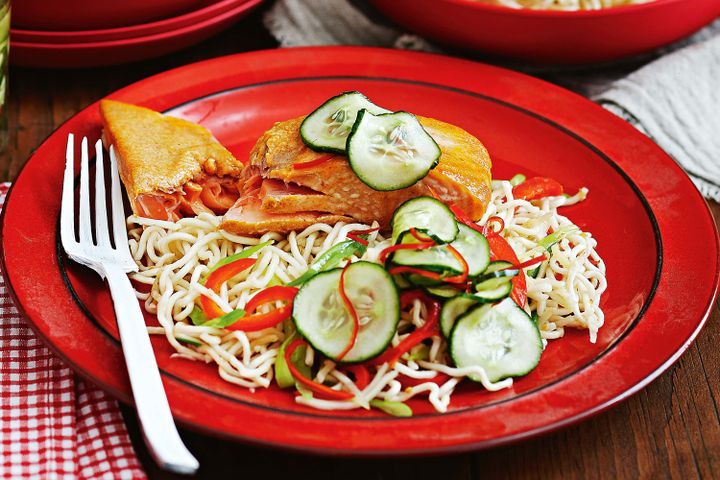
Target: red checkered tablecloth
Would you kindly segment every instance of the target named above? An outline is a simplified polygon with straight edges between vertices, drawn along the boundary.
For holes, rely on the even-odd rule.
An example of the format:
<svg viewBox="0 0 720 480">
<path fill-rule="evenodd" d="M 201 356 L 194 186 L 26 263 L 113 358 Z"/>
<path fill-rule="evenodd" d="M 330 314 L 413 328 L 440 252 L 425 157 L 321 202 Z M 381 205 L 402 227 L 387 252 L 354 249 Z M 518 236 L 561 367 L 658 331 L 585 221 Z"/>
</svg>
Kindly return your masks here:
<svg viewBox="0 0 720 480">
<path fill-rule="evenodd" d="M 46 348 L 20 316 L 8 293 L 1 270 L 0 273 L 0 479 L 72 480 L 81 479 L 146 479 L 145 475 L 133 449 L 116 401 L 100 390 L 77 377 L 72 370 Z M 0 209 L 8 190 L 8 184 L 0 184 Z"/>
</svg>

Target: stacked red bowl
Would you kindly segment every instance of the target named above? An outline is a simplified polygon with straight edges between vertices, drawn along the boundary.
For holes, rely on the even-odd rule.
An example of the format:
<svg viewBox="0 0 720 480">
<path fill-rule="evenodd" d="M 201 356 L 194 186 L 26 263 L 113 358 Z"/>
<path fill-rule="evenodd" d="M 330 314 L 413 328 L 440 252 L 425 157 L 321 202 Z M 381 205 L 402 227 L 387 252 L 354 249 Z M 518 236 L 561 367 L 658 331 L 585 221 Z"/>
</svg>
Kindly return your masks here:
<svg viewBox="0 0 720 480">
<path fill-rule="evenodd" d="M 13 3 L 13 26 L 11 30 L 12 63 L 22 66 L 56 68 L 69 68 L 103 66 L 146 59 L 179 50 L 199 42 L 232 25 L 260 4 L 262 0 L 126 0 L 122 2 L 109 2 L 93 0 L 24 0 Z"/>
<path fill-rule="evenodd" d="M 372 4 L 385 15 L 402 26 L 427 38 L 449 45 L 518 59 L 535 63 L 574 64 L 605 62 L 650 51 L 686 37 L 720 16 L 720 0 L 654 0 L 633 5 L 595 10 L 571 11 L 519 9 L 496 5 L 486 0 L 371 0 Z"/>
</svg>

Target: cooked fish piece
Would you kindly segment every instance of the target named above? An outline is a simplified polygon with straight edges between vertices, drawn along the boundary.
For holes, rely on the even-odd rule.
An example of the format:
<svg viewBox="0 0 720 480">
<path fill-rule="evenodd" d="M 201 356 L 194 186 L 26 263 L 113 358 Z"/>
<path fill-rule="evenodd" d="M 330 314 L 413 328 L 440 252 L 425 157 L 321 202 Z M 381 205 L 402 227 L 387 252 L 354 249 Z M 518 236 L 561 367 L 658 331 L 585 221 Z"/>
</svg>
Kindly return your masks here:
<svg viewBox="0 0 720 480">
<path fill-rule="evenodd" d="M 425 178 L 408 188 L 392 191 L 377 191 L 364 184 L 351 169 L 345 156 L 318 152 L 309 149 L 300 139 L 299 128 L 304 117 L 277 123 L 260 138 L 252 150 L 248 164 L 243 172 L 245 182 L 241 199 L 228 211 L 222 224 L 222 229 L 243 234 L 272 231 L 286 232 L 311 225 L 324 215 L 335 215 L 366 223 L 377 221 L 384 227 L 388 225 L 397 206 L 408 199 L 424 195 L 435 195 L 444 202 L 458 205 L 474 219 L 480 219 L 489 202 L 491 190 L 491 162 L 487 151 L 479 140 L 461 128 L 435 119 L 418 117 L 422 125 L 438 144 L 442 152 L 439 163 Z M 287 217 L 272 217 L 279 214 L 294 216 L 292 223 Z M 310 167 L 301 167 L 304 162 L 313 162 Z"/>
<path fill-rule="evenodd" d="M 111 100 L 102 100 L 99 105 L 104 127 L 103 139 L 106 146 L 113 145 L 118 157 L 120 176 L 126 188 L 134 212 L 140 216 L 164 220 L 176 220 L 182 216 L 195 215 L 202 212 L 225 213 L 238 199 L 240 192 L 239 184 L 244 166 L 203 127 L 185 120 L 164 115 L 146 108 Z"/>
</svg>

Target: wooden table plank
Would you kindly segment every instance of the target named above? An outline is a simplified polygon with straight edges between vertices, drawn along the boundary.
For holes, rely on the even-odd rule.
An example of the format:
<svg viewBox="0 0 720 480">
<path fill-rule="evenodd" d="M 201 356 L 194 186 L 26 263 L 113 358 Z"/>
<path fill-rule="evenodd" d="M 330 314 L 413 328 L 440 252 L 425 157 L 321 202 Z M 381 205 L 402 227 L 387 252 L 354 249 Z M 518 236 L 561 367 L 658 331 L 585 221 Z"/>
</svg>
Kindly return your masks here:
<svg viewBox="0 0 720 480">
<path fill-rule="evenodd" d="M 527 478 L 531 479 L 638 478 L 720 478 L 720 417 L 718 413 L 720 390 L 720 313 L 716 306 L 706 327 L 678 363 L 644 390 L 619 406 L 588 421 L 555 433 L 518 444 L 471 454 L 425 458 L 350 460 L 292 454 L 221 441 L 185 430 L 183 436 L 202 462 L 202 468 L 197 478 L 215 479 L 232 471 L 245 477 L 330 478 L 368 480 L 396 478 L 433 479 Z M 262 27 L 260 10 L 229 31 L 196 47 L 159 59 L 126 66 L 80 71 L 44 71 L 16 68 L 11 69 L 10 97 L 8 105 L 9 123 L 9 148 L 0 158 L 0 180 L 12 179 L 33 150 L 60 124 L 79 110 L 112 91 L 149 75 L 197 60 L 248 50 L 275 47 L 275 42 Z M 169 479 L 184 478 L 159 471 L 146 453 L 132 409 L 122 407 L 134 442 L 151 478 Z M 713 204 L 712 209 L 717 222 L 720 206 Z"/>
</svg>

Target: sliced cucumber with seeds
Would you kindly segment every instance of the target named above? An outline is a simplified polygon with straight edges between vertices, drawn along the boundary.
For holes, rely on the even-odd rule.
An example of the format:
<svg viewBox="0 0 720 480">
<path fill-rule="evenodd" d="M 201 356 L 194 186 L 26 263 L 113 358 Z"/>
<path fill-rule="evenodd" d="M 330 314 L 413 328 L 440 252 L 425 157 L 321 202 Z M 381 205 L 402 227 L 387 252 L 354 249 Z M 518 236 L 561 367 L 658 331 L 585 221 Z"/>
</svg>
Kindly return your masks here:
<svg viewBox="0 0 720 480">
<path fill-rule="evenodd" d="M 349 135 L 346 148 L 350 166 L 360 180 L 374 190 L 383 191 L 397 190 L 411 186 L 423 178 L 438 164 L 441 153 L 439 146 L 425 130 L 415 116 L 407 112 L 399 112 L 374 115 L 369 110 L 361 110 Z"/>
<path fill-rule="evenodd" d="M 357 311 L 361 324 L 355 345 L 342 360 L 343 363 L 353 363 L 365 361 L 381 354 L 387 347 L 396 332 L 400 313 L 398 292 L 392 278 L 381 265 L 360 260 L 348 266 L 344 279 L 345 292 Z M 345 349 L 351 340 L 353 327 L 353 320 L 345 305 L 339 292 L 339 282 L 342 269 L 335 269 L 317 275 L 303 284 L 294 300 L 293 307 L 293 319 L 299 333 L 318 351 L 327 357 L 335 360 Z"/>
<path fill-rule="evenodd" d="M 487 274 L 501 270 L 508 269 L 514 265 L 510 262 L 502 260 L 498 260 L 496 261 L 490 262 L 486 269 L 483 273 Z"/>
<path fill-rule="evenodd" d="M 475 299 L 459 296 L 446 301 L 443 305 L 440 314 L 440 323 L 441 331 L 445 338 L 449 338 L 453 327 L 457 319 L 478 303 Z"/>
<path fill-rule="evenodd" d="M 504 281 L 511 278 L 517 276 L 519 273 L 519 269 L 506 269 L 493 271 L 489 273 L 485 273 L 477 278 L 474 283 L 477 289 L 483 289 L 482 285 L 487 282 L 500 281 Z"/>
<path fill-rule="evenodd" d="M 479 302 L 494 302 L 499 301 L 510 295 L 513 288 L 512 280 L 517 274 L 519 270 L 503 270 L 484 275 L 479 282 L 474 284 L 474 292 L 470 294 L 465 294 L 466 297 L 474 299 Z"/>
<path fill-rule="evenodd" d="M 449 207 L 433 197 L 422 196 L 405 201 L 395 211 L 391 220 L 392 236 L 393 243 L 397 243 L 401 236 L 413 228 L 419 232 L 423 232 L 440 243 L 450 243 L 457 237 L 459 230 L 458 223 Z"/>
<path fill-rule="evenodd" d="M 428 293 L 437 297 L 444 298 L 451 298 L 456 297 L 463 292 L 451 286 L 447 285 L 439 285 L 435 286 L 428 286 L 424 288 Z"/>
<path fill-rule="evenodd" d="M 470 294 L 462 294 L 463 297 L 472 299 L 481 303 L 491 303 L 499 301 L 509 296 L 513 288 L 512 282 L 509 280 L 500 282 L 491 288 L 488 284 L 485 289 L 478 290 Z"/>
<path fill-rule="evenodd" d="M 394 253 L 390 260 L 395 265 L 408 266 L 451 275 L 463 274 L 463 266 L 456 256 L 451 252 L 447 245 L 439 245 L 423 250 L 400 250 Z M 482 234 L 462 224 L 458 224 L 459 232 L 455 240 L 450 243 L 460 254 L 468 264 L 468 273 L 470 277 L 478 275 L 484 271 L 488 265 L 490 252 L 487 240 Z M 405 233 L 400 242 L 409 242 L 416 241 L 412 235 Z"/>
<path fill-rule="evenodd" d="M 376 105 L 359 91 L 345 92 L 330 99 L 306 117 L 300 127 L 300 134 L 303 141 L 309 148 L 318 151 L 324 151 L 345 154 L 347 139 L 357 118 L 358 112 L 363 109 L 375 114 L 390 113 L 390 111 Z"/>
<path fill-rule="evenodd" d="M 538 328 L 525 311 L 520 308 L 509 298 L 496 305 L 484 305 L 471 309 L 457 320 L 450 336 L 450 355 L 458 368 L 477 366 L 482 367 L 491 382 L 506 378 L 526 375 L 536 367 L 539 362 L 543 347 L 541 337 Z M 481 381 L 480 376 L 472 374 L 468 377 L 475 381 Z"/>
</svg>

